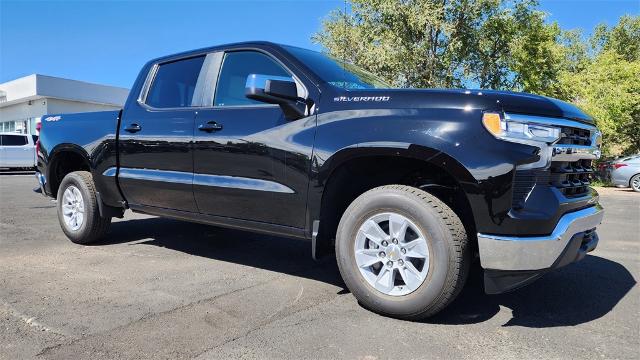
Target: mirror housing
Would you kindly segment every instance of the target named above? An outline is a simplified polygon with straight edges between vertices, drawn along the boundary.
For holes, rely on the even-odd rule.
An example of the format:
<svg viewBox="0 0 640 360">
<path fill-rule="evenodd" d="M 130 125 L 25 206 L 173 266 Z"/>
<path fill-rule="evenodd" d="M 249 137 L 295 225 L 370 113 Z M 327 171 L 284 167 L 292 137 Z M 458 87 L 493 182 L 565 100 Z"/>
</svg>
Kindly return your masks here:
<svg viewBox="0 0 640 360">
<path fill-rule="evenodd" d="M 296 83 L 291 78 L 267 75 L 254 74 L 250 74 L 247 78 L 245 89 L 245 94 L 247 98 L 271 104 L 278 104 L 282 109 L 287 119 L 293 120 L 301 118 L 306 115 L 307 105 L 305 99 L 299 97 Z"/>
</svg>

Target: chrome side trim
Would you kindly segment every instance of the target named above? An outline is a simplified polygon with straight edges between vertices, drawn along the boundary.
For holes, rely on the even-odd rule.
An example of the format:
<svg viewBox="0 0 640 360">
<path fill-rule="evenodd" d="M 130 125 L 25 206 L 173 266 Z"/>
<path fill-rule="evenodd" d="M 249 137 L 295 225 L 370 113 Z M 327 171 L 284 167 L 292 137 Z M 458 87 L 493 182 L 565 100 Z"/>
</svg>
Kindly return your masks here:
<svg viewBox="0 0 640 360">
<path fill-rule="evenodd" d="M 585 209 L 566 214 L 560 219 L 553 232 L 547 236 L 525 237 L 493 235 L 477 233 L 481 264 L 484 269 L 505 270 L 539 270 L 551 267 L 562 253 L 573 236 L 578 233 L 595 228 L 602 220 L 604 211 L 599 204 Z"/>
<path fill-rule="evenodd" d="M 117 172 L 117 168 L 115 167 L 111 167 L 104 171 L 102 175 L 105 176 L 111 177 L 116 176 Z"/>
<path fill-rule="evenodd" d="M 201 186 L 208 186 L 239 189 L 284 193 L 294 193 L 294 190 L 282 184 L 275 182 L 266 180 L 241 177 L 215 175 L 201 174 L 195 174 L 193 184 Z"/>
<path fill-rule="evenodd" d="M 118 178 L 163 182 L 183 184 L 187 184 L 189 185 L 193 183 L 193 173 L 174 171 L 127 168 L 119 168 Z"/>
<path fill-rule="evenodd" d="M 192 185 L 217 187 L 283 193 L 296 193 L 293 189 L 277 182 L 267 180 L 242 177 L 202 174 L 198 174 L 176 171 L 145 169 L 125 168 L 120 168 L 118 174 L 119 178 L 173 183 Z M 103 176 L 116 176 L 116 167 L 111 167 L 103 172 Z"/>
</svg>

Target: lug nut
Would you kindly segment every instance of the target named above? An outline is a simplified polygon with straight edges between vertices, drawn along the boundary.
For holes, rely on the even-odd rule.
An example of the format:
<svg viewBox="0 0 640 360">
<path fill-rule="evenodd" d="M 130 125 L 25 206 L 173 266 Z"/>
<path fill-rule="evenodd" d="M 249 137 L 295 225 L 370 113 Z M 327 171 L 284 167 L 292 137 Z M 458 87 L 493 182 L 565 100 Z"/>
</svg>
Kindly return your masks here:
<svg viewBox="0 0 640 360">
<path fill-rule="evenodd" d="M 395 238 L 391 241 L 395 244 L 398 244 L 398 240 Z"/>
<path fill-rule="evenodd" d="M 398 259 L 398 263 L 401 267 L 402 266 L 404 265 L 404 262 L 401 258 L 399 261 Z"/>
<path fill-rule="evenodd" d="M 388 261 L 387 264 L 388 267 L 391 267 L 393 265 L 392 261 Z"/>
<path fill-rule="evenodd" d="M 404 249 L 401 249 L 402 254 L 406 254 L 406 249 L 402 248 Z"/>
<path fill-rule="evenodd" d="M 382 241 L 382 246 L 385 246 L 385 248 L 388 244 L 388 242 L 386 241 Z"/>
<path fill-rule="evenodd" d="M 384 253 L 383 251 L 379 253 L 379 257 L 385 257 L 386 256 L 385 251 Z"/>
</svg>

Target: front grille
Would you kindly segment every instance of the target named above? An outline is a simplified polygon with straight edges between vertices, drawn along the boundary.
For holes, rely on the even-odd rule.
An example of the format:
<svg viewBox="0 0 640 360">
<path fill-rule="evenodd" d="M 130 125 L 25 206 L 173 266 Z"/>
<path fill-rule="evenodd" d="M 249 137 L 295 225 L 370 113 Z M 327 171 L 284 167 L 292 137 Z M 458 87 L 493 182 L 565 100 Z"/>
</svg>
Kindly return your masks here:
<svg viewBox="0 0 640 360">
<path fill-rule="evenodd" d="M 570 198 L 582 196 L 589 192 L 589 185 L 593 176 L 593 169 L 591 165 L 591 160 L 580 160 L 572 162 L 551 162 L 549 184 L 559 189 L 561 193 Z"/>
<path fill-rule="evenodd" d="M 587 146 L 591 146 L 591 131 L 587 129 L 576 128 L 572 127 L 568 127 L 564 126 L 566 127 L 561 127 L 561 138 L 557 144 L 583 145 Z"/>
<path fill-rule="evenodd" d="M 550 168 L 546 170 L 535 169 L 533 170 L 517 170 L 514 177 L 512 201 L 512 208 L 521 210 L 528 195 L 536 184 L 546 184 L 555 187 L 567 198 L 574 198 L 586 195 L 589 191 L 589 185 L 592 179 L 594 171 L 591 166 L 591 160 L 581 160 L 572 162 L 552 162 Z"/>
</svg>

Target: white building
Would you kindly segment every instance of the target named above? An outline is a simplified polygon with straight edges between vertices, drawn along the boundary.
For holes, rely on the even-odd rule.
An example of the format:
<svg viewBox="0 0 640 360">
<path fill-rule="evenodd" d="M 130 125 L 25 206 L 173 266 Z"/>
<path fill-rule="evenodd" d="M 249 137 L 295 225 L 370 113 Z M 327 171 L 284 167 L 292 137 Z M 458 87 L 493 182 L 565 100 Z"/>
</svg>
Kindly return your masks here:
<svg viewBox="0 0 640 360">
<path fill-rule="evenodd" d="M 0 132 L 35 133 L 36 126 L 42 116 L 48 114 L 71 113 L 121 109 L 128 95 L 128 89 L 36 74 L 27 76 L 0 84 Z"/>
</svg>

